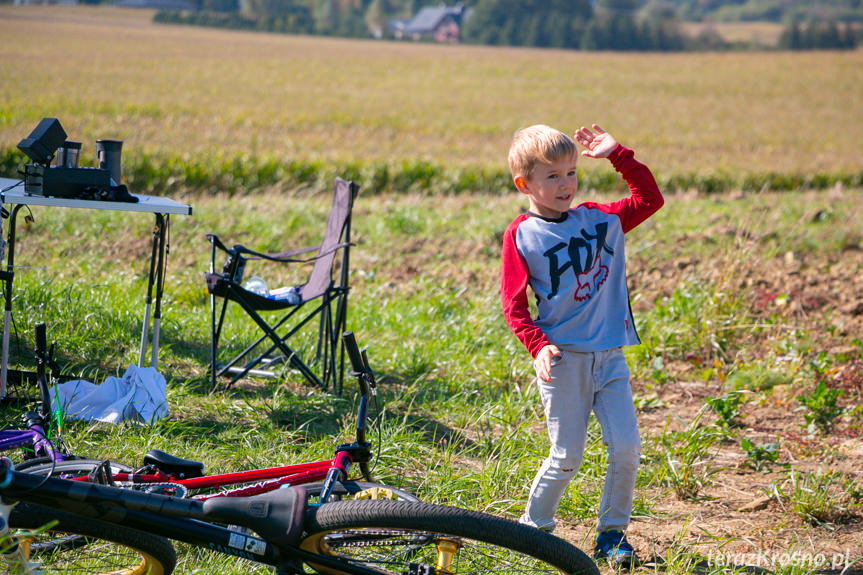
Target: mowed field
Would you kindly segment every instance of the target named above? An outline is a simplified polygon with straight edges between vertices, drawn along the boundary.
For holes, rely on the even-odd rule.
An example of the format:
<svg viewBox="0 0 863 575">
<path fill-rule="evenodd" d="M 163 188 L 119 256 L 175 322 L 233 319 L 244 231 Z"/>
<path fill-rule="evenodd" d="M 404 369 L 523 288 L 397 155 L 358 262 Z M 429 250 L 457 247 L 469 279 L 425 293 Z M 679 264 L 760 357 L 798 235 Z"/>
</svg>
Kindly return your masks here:
<svg viewBox="0 0 863 575">
<path fill-rule="evenodd" d="M 520 126 L 543 122 L 567 131 L 595 122 L 615 133 L 660 175 L 699 173 L 858 173 L 863 163 L 863 51 L 802 53 L 772 52 L 681 54 L 625 54 L 446 46 L 247 33 L 152 24 L 152 12 L 84 7 L 1 6 L 0 14 L 0 149 L 14 147 L 44 116 L 57 116 L 72 139 L 84 141 L 84 154 L 92 157 L 95 138 L 124 139 L 126 154 L 165 153 L 191 158 L 232 157 L 245 154 L 297 160 L 398 162 L 421 159 L 446 166 L 504 168 L 509 137 Z"/>
</svg>

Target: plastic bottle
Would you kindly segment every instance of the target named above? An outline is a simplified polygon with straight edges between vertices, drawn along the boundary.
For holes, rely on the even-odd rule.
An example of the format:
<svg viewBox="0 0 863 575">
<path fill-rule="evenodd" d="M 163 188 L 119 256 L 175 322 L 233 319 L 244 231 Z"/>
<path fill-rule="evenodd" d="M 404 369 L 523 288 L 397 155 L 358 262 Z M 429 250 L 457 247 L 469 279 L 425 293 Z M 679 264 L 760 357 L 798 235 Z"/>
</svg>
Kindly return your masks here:
<svg viewBox="0 0 863 575">
<path fill-rule="evenodd" d="M 268 297 L 269 293 L 267 286 L 265 282 L 262 278 L 254 276 L 250 278 L 243 284 L 243 288 L 248 291 L 264 297 Z"/>
<path fill-rule="evenodd" d="M 286 287 L 284 288 L 279 288 L 270 292 L 270 296 L 277 301 L 286 302 L 290 305 L 299 305 L 301 298 L 298 287 Z"/>
</svg>

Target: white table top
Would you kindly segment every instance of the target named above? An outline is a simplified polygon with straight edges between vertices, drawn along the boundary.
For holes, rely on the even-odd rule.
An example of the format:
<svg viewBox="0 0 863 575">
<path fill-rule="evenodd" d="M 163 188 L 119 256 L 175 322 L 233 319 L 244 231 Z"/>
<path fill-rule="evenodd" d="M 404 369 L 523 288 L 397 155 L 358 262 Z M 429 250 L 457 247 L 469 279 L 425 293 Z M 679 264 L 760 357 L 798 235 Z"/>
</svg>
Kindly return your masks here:
<svg viewBox="0 0 863 575">
<path fill-rule="evenodd" d="M 0 178 L 0 190 L 7 190 L 0 194 L 0 203 L 80 208 L 104 210 L 172 214 L 191 215 L 193 207 L 173 200 L 169 198 L 139 194 L 132 194 L 140 200 L 136 203 L 128 202 L 90 200 L 33 195 L 24 192 L 24 181 L 6 178 Z"/>
</svg>

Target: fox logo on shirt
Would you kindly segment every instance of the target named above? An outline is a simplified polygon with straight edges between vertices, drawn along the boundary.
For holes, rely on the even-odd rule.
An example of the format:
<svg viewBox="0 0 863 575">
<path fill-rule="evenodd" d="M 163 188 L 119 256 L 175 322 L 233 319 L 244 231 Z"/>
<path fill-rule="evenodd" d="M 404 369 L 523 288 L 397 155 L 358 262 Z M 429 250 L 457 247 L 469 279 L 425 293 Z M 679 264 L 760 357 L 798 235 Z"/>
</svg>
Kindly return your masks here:
<svg viewBox="0 0 863 575">
<path fill-rule="evenodd" d="M 608 267 L 602 264 L 602 251 L 612 256 L 614 252 L 606 243 L 608 224 L 604 222 L 596 225 L 594 235 L 583 229 L 579 232 L 581 237 L 573 236 L 568 243 L 560 242 L 542 254 L 547 258 L 549 274 L 552 288 L 548 296 L 549 300 L 556 296 L 559 290 L 561 277 L 568 271 L 574 272 L 577 285 L 574 295 L 575 301 L 584 301 L 590 298 L 608 278 L 609 271 Z M 560 261 L 564 248 L 569 261 Z"/>
</svg>

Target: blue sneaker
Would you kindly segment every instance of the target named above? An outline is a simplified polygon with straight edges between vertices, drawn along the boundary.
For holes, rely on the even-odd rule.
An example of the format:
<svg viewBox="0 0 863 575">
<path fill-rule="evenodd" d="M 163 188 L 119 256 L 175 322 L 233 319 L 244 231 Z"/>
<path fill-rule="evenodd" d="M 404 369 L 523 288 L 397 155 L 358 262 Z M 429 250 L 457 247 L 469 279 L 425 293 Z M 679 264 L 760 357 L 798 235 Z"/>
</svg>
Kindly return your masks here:
<svg viewBox="0 0 863 575">
<path fill-rule="evenodd" d="M 613 566 L 619 566 L 625 568 L 629 568 L 635 565 L 637 561 L 636 555 L 632 546 L 627 540 L 623 531 L 618 529 L 612 529 L 600 533 L 597 537 L 594 549 L 594 559 L 606 559 Z"/>
</svg>

